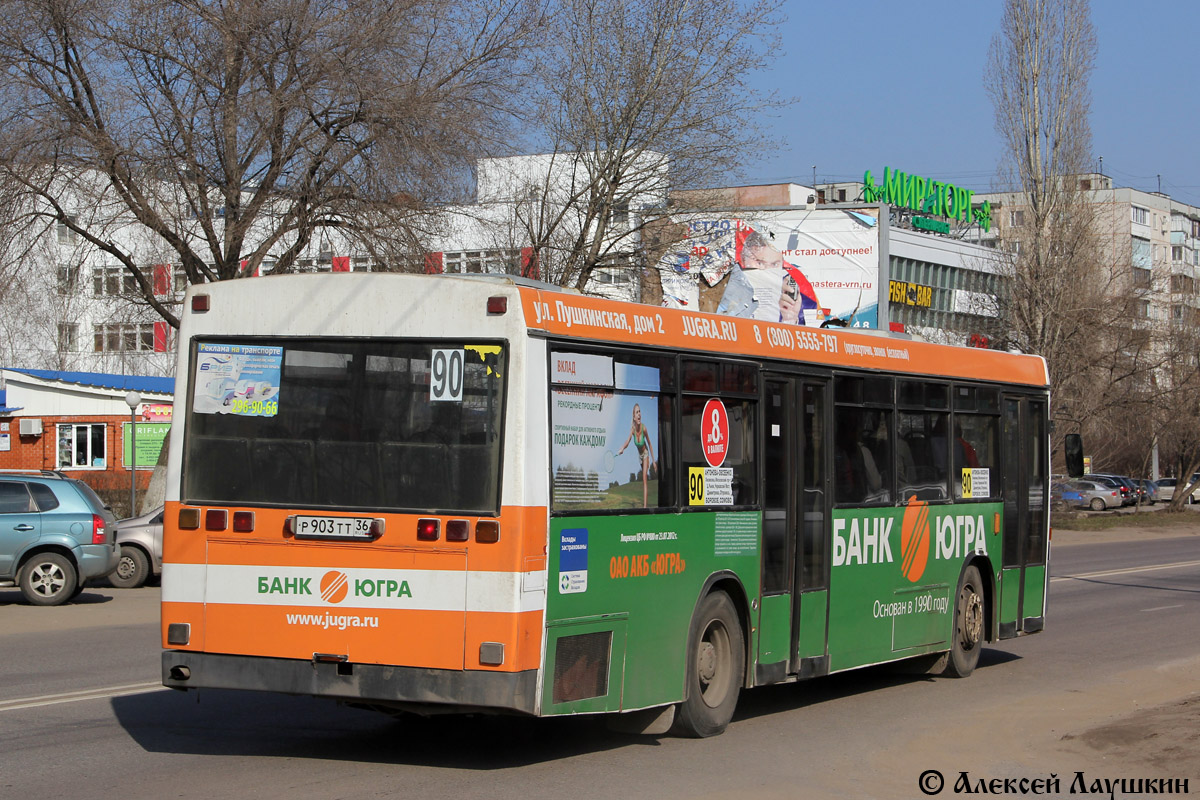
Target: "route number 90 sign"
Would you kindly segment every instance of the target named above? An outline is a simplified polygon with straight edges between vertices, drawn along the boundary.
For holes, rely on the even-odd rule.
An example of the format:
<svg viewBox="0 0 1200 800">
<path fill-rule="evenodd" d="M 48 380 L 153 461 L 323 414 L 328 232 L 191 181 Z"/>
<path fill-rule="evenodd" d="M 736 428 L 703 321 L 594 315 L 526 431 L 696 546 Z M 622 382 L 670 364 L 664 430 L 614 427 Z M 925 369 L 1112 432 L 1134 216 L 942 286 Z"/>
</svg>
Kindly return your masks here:
<svg viewBox="0 0 1200 800">
<path fill-rule="evenodd" d="M 430 371 L 430 402 L 440 401 L 461 402 L 463 389 L 464 367 L 464 350 L 436 349 L 431 352 Z"/>
</svg>

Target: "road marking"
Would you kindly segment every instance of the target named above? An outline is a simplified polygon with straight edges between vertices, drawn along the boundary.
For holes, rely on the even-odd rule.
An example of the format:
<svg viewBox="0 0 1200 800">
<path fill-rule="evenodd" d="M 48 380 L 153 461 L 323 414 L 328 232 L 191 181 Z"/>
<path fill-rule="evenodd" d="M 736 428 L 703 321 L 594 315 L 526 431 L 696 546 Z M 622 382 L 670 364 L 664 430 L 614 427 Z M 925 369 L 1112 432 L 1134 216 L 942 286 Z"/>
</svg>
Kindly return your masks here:
<svg viewBox="0 0 1200 800">
<path fill-rule="evenodd" d="M 1179 608 L 1183 607 L 1183 604 L 1174 604 L 1176 605 L 1161 606 L 1152 608 L 1142 609 L 1143 612 L 1149 612 Z"/>
<path fill-rule="evenodd" d="M 93 689 L 0 701 L 0 712 L 10 711 L 79 701 L 112 698 L 152 692 L 167 689 L 159 681 Z"/>
<path fill-rule="evenodd" d="M 1075 575 L 1062 576 L 1051 578 L 1050 582 L 1073 580 L 1082 580 L 1100 577 L 1104 577 L 1160 570 L 1200 566 L 1200 560 L 1184 562 L 1179 562 L 1141 567 L 1113 570 Z"/>
</svg>

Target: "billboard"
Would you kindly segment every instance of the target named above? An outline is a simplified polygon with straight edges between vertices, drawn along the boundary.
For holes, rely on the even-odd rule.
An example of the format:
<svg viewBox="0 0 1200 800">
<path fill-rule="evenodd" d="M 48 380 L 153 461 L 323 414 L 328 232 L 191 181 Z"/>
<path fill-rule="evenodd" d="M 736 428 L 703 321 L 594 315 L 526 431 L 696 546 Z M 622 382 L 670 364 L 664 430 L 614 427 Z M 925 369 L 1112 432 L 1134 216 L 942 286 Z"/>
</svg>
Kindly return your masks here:
<svg viewBox="0 0 1200 800">
<path fill-rule="evenodd" d="M 878 327 L 878 220 L 873 214 L 836 209 L 792 210 L 758 213 L 742 218 L 676 218 L 688 235 L 657 263 L 663 287 L 664 307 L 699 309 L 701 282 L 711 287 L 724 285 L 716 312 L 742 317 L 813 326 L 829 324 L 871 328 Z"/>
</svg>

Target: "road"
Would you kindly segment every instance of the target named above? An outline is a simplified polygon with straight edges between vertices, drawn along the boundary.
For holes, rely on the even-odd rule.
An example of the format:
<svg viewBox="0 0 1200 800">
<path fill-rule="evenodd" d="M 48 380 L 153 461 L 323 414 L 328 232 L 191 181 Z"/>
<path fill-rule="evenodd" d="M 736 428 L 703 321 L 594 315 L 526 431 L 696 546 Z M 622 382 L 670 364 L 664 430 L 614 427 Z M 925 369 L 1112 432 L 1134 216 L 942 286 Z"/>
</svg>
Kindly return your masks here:
<svg viewBox="0 0 1200 800">
<path fill-rule="evenodd" d="M 158 688 L 157 589 L 88 589 L 76 604 L 48 609 L 20 605 L 17 591 L 0 589 L 0 797 L 178 798 L 274 798 L 463 797 L 510 798 L 923 797 L 917 782 L 930 769 L 943 774 L 945 798 L 965 771 L 976 790 L 979 780 L 1057 779 L 1065 797 L 1080 771 L 1091 788 L 1095 779 L 1189 778 L 1191 793 L 1200 793 L 1200 526 L 1171 533 L 1055 533 L 1047 632 L 987 648 L 973 677 L 962 680 L 905 675 L 883 668 L 743 693 L 736 719 L 724 735 L 706 740 L 627 736 L 611 732 L 596 720 L 445 717 L 402 721 L 313 699 L 218 691 L 182 694 Z"/>
</svg>

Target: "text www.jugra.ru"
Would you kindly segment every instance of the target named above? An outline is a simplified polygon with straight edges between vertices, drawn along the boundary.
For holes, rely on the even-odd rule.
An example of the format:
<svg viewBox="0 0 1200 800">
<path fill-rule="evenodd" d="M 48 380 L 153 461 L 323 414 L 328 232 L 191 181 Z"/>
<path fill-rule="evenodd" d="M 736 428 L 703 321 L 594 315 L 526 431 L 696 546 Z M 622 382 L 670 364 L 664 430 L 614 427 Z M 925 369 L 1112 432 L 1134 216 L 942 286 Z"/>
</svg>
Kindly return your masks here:
<svg viewBox="0 0 1200 800">
<path fill-rule="evenodd" d="M 286 615 L 287 624 L 315 627 L 326 629 L 334 628 L 340 630 L 351 628 L 370 627 L 375 628 L 379 627 L 379 618 L 375 616 L 318 614 L 294 614 L 290 613 Z"/>
</svg>

